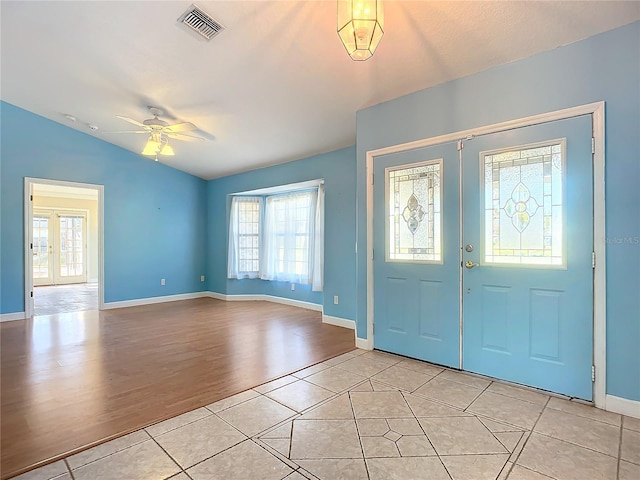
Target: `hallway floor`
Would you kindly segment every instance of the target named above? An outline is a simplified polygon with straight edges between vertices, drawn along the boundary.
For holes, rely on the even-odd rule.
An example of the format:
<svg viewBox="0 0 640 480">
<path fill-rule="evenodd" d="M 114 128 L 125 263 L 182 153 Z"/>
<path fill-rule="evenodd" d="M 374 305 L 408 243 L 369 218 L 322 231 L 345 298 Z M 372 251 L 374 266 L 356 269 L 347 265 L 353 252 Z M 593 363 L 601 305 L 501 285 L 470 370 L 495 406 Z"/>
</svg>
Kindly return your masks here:
<svg viewBox="0 0 640 480">
<path fill-rule="evenodd" d="M 84 283 L 80 284 L 56 285 L 34 287 L 34 316 L 74 312 L 79 311 L 94 310 L 98 310 L 98 283 Z"/>
<path fill-rule="evenodd" d="M 304 480 L 373 479 L 377 480 L 414 479 L 451 480 L 628 480 L 640 478 L 640 420 L 604 411 L 543 392 L 523 388 L 376 351 L 356 350 L 93 448 L 20 476 L 19 480 L 79 480 L 158 479 L 189 480 L 221 479 Z"/>
</svg>

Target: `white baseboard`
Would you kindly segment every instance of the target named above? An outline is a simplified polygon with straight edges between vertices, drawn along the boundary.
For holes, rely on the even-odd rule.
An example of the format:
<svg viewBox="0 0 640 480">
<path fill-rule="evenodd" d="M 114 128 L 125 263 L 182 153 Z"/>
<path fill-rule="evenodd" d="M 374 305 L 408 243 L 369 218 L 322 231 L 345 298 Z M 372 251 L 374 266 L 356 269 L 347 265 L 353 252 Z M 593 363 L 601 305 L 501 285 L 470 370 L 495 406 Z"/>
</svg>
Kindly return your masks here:
<svg viewBox="0 0 640 480">
<path fill-rule="evenodd" d="M 104 302 L 104 308 L 106 310 L 111 309 L 145 305 L 191 299 L 207 297 L 209 292 L 195 292 L 191 293 L 164 296 L 143 298 L 123 301 L 111 302 Z"/>
<path fill-rule="evenodd" d="M 363 339 L 356 336 L 356 347 L 362 349 L 369 350 L 373 350 L 373 342 L 368 339 Z"/>
<path fill-rule="evenodd" d="M 354 320 L 346 319 L 338 317 L 331 316 L 323 314 L 322 318 L 322 322 L 328 324 L 354 330 L 356 329 L 356 325 Z"/>
<path fill-rule="evenodd" d="M 640 401 L 636 401 L 610 395 L 606 395 L 605 400 L 605 410 L 617 413 L 636 418 L 640 418 Z"/>
<path fill-rule="evenodd" d="M 322 311 L 322 305 L 312 303 L 303 301 L 268 295 L 260 294 L 246 294 L 228 295 L 215 292 L 206 292 L 208 297 L 225 301 L 267 301 L 275 303 L 283 304 L 315 311 Z"/>
<path fill-rule="evenodd" d="M 0 323 L 5 322 L 19 320 L 25 319 L 25 312 L 16 312 L 12 313 L 0 314 Z"/>
</svg>

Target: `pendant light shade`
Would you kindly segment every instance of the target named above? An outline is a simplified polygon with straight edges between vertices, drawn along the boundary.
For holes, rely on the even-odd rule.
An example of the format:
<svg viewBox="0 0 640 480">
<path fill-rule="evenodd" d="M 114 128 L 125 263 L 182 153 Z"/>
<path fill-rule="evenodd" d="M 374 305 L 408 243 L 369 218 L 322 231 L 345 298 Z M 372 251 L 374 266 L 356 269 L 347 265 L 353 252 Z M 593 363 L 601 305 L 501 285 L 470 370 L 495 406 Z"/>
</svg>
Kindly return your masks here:
<svg viewBox="0 0 640 480">
<path fill-rule="evenodd" d="M 142 152 L 141 151 L 142 155 L 155 156 L 157 162 L 157 156 L 158 154 L 166 156 L 174 156 L 175 154 L 173 148 L 169 145 L 168 141 L 168 137 L 159 133 L 152 133 L 149 138 Z"/>
<path fill-rule="evenodd" d="M 142 152 L 141 151 L 142 155 L 152 156 L 157 154 L 160 150 L 162 145 L 159 139 L 154 138 L 154 135 L 149 137 L 149 138 Z"/>
<path fill-rule="evenodd" d="M 355 61 L 363 61 L 369 59 L 374 53 L 384 33 L 384 18 L 382 0 L 338 0 L 337 25 L 338 34 L 350 57 Z"/>
<path fill-rule="evenodd" d="M 174 156 L 175 154 L 173 148 L 168 143 L 165 143 L 160 152 L 161 155 L 170 156 Z"/>
</svg>

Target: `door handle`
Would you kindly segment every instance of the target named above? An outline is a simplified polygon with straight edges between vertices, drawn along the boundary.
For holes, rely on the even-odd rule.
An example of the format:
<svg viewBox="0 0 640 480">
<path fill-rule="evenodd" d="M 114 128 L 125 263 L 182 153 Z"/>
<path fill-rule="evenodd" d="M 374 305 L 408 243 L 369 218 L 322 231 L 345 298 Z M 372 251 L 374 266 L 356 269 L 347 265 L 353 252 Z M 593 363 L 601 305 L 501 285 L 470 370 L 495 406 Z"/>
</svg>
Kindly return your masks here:
<svg viewBox="0 0 640 480">
<path fill-rule="evenodd" d="M 467 260 L 464 265 L 467 269 L 471 269 L 475 267 L 477 267 L 480 265 L 477 263 L 472 262 L 474 261 L 468 260 Z"/>
</svg>

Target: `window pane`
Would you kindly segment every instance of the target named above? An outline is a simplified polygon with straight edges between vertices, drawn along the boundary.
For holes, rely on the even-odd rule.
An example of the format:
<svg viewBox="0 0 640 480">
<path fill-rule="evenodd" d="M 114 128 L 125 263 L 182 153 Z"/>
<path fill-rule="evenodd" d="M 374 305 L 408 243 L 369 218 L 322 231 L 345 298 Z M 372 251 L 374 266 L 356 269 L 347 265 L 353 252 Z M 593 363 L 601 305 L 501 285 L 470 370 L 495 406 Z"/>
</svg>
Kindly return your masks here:
<svg viewBox="0 0 640 480">
<path fill-rule="evenodd" d="M 563 245 L 563 186 L 565 146 L 563 141 L 546 145 L 530 147 L 504 152 L 483 154 L 482 162 L 484 185 L 484 213 L 485 264 L 510 264 L 544 266 L 564 266 Z"/>
<path fill-rule="evenodd" d="M 49 244 L 48 239 L 48 230 L 49 232 L 48 218 L 44 217 L 38 217 L 34 216 L 33 221 L 33 278 L 48 278 L 49 274 L 48 265 L 49 260 L 48 255 Z"/>
<path fill-rule="evenodd" d="M 255 247 L 259 244 L 260 220 L 260 199 L 256 197 L 238 199 L 237 231 L 238 233 L 238 267 L 240 272 L 258 272 L 259 268 L 259 249 Z"/>
<path fill-rule="evenodd" d="M 273 262 L 267 261 L 268 268 L 272 268 L 276 271 L 269 272 L 269 276 L 278 280 L 300 282 L 308 282 L 310 254 L 309 250 L 313 209 L 312 205 L 315 192 L 299 192 L 272 196 L 267 198 L 266 209 L 267 226 L 265 228 L 265 233 L 268 237 L 265 243 L 270 247 L 266 258 L 272 258 Z"/>
<path fill-rule="evenodd" d="M 441 198 L 441 181 L 442 165 L 441 160 L 412 164 L 400 169 L 386 169 L 388 211 L 387 232 L 388 243 L 386 261 L 430 262 L 441 262 L 441 214 L 440 210 Z"/>
</svg>

